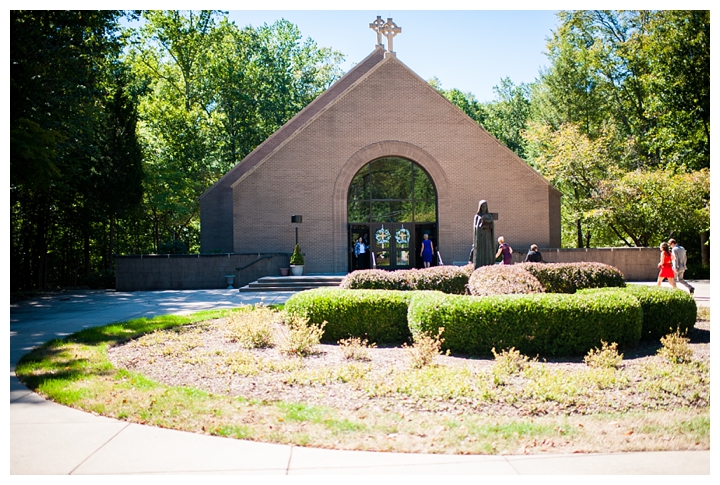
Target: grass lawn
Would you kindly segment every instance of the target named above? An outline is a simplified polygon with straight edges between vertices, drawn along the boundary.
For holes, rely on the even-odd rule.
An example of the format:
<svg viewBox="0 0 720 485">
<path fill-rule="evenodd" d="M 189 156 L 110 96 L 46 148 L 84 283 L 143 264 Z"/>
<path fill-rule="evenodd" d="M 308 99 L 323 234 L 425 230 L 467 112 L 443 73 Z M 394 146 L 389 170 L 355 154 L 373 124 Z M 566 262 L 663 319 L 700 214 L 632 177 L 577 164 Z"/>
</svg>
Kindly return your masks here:
<svg viewBox="0 0 720 485">
<path fill-rule="evenodd" d="M 188 316 L 163 316 L 92 328 L 46 344 L 21 358 L 15 372 L 24 384 L 47 398 L 82 410 L 132 422 L 213 435 L 268 442 L 341 449 L 466 454 L 551 453 L 710 449 L 709 311 L 699 307 L 697 324 L 689 342 L 681 340 L 623 350 L 625 356 L 608 346 L 584 358 L 546 360 L 522 356 L 511 348 L 484 359 L 442 354 L 429 340 L 426 346 L 379 348 L 357 340 L 336 345 L 318 344 L 312 329 L 291 325 L 268 307 L 204 312 Z M 417 352 L 424 353 L 428 363 L 417 364 Z M 682 359 L 667 358 L 687 352 Z"/>
</svg>

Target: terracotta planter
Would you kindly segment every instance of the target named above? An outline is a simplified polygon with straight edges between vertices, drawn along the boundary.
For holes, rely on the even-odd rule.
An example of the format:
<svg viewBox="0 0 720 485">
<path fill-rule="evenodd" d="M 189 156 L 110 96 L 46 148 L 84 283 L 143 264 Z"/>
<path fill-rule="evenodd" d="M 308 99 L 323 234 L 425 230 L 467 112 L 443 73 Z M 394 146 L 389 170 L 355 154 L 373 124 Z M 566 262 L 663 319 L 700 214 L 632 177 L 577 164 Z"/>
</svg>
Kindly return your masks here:
<svg viewBox="0 0 720 485">
<path fill-rule="evenodd" d="M 281 276 L 288 276 L 290 269 L 291 268 L 280 268 Z"/>
</svg>

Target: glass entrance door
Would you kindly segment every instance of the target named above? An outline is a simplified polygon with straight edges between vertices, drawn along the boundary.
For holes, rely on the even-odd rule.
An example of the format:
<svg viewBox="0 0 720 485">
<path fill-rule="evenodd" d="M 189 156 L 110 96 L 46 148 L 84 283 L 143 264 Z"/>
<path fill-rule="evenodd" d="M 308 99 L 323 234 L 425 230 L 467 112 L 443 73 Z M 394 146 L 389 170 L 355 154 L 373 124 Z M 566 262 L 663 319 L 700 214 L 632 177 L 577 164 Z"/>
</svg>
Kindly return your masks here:
<svg viewBox="0 0 720 485">
<path fill-rule="evenodd" d="M 414 238 L 414 225 L 410 223 L 390 223 L 386 224 L 375 224 L 371 225 L 371 250 L 374 261 L 375 267 L 379 269 L 395 270 L 396 269 L 408 269 L 414 267 L 415 255 L 413 250 Z"/>
</svg>

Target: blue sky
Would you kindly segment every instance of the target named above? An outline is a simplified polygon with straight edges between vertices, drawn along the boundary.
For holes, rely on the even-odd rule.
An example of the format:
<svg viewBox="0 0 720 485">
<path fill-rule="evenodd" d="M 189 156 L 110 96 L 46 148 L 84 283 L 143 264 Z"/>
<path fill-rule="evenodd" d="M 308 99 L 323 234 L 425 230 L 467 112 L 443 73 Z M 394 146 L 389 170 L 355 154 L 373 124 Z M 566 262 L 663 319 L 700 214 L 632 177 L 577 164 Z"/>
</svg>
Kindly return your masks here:
<svg viewBox="0 0 720 485">
<path fill-rule="evenodd" d="M 343 69 L 347 71 L 371 52 L 376 44 L 376 35 L 368 26 L 379 15 L 384 19 L 391 18 L 403 31 L 393 39 L 393 48 L 399 59 L 424 79 L 437 76 L 444 88 L 454 88 L 471 92 L 482 102 L 494 99 L 493 86 L 498 85 L 502 77 L 508 77 L 516 84 L 535 81 L 540 69 L 548 64 L 544 54 L 546 41 L 557 24 L 556 10 L 516 11 L 444 11 L 376 9 L 375 10 L 229 10 L 229 18 L 239 26 L 269 24 L 283 18 L 297 25 L 305 38 L 310 36 L 319 46 L 335 48 L 347 56 Z"/>
</svg>

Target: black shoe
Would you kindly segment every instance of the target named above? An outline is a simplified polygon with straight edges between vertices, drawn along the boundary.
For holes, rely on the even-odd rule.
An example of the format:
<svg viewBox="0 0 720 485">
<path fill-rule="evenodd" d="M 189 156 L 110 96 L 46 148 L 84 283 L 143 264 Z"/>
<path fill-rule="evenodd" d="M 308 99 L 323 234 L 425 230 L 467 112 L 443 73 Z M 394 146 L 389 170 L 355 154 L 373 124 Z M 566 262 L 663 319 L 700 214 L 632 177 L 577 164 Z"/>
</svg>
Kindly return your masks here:
<svg viewBox="0 0 720 485">
<path fill-rule="evenodd" d="M 689 292 L 691 293 L 689 294 L 694 294 L 695 289 L 694 288 L 690 288 Z"/>
</svg>

